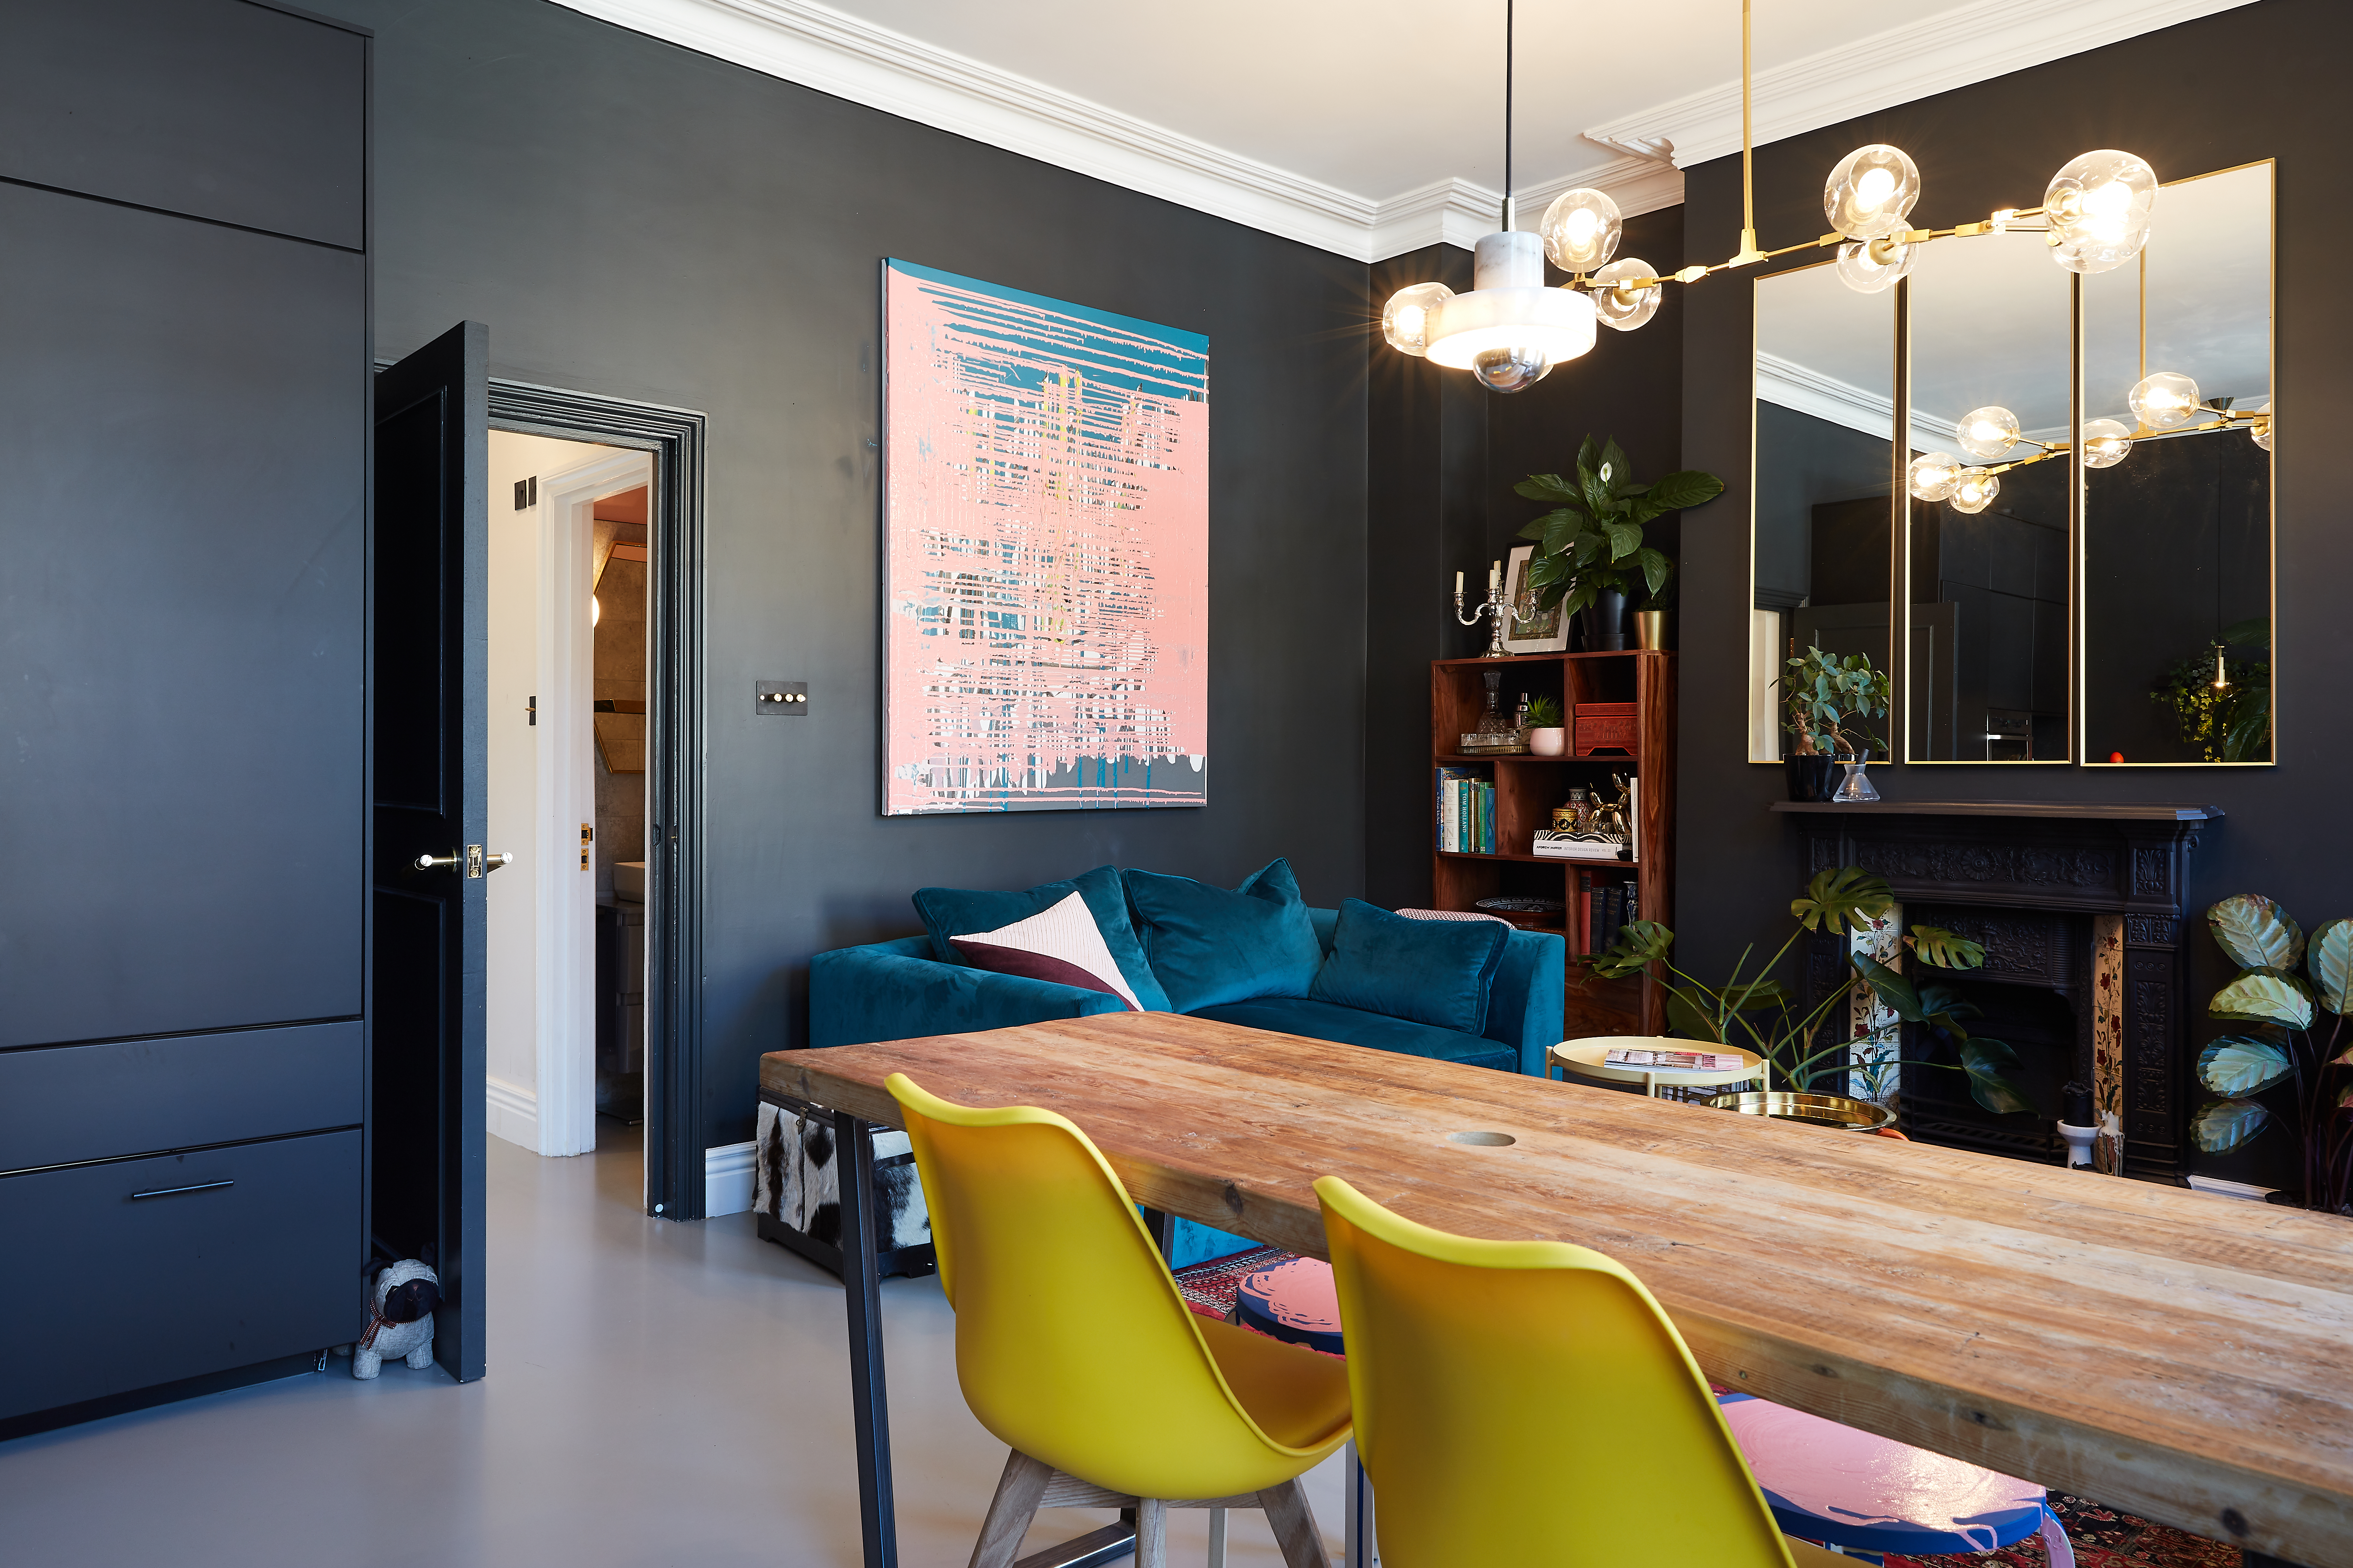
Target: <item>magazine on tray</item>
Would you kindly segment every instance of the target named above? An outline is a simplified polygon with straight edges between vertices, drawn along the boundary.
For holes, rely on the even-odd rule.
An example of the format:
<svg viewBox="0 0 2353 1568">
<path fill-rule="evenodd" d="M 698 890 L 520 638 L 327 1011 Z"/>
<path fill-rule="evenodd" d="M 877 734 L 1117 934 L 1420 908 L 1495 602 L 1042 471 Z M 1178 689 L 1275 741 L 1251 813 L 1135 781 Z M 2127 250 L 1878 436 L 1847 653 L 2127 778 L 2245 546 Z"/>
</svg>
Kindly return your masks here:
<svg viewBox="0 0 2353 1568">
<path fill-rule="evenodd" d="M 1737 1069 L 1745 1064 L 1739 1054 L 1631 1047 L 1613 1047 L 1605 1054 L 1605 1064 L 1611 1067 L 1652 1070 L 1694 1070 L 1718 1071 Z"/>
</svg>

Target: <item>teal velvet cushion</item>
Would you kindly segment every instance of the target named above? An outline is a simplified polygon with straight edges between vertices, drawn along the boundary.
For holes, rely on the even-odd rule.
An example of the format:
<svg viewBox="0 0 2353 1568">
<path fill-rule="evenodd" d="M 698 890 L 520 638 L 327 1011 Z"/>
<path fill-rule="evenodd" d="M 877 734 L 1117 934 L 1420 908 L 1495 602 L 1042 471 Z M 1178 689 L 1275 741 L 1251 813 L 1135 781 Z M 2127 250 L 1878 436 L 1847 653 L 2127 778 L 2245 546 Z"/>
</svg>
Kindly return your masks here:
<svg viewBox="0 0 2353 1568">
<path fill-rule="evenodd" d="M 1440 921 L 1407 919 L 1359 900 L 1347 899 L 1340 908 L 1332 953 L 1307 993 L 1312 999 L 1477 1037 L 1483 1031 L 1491 985 L 1512 928 L 1497 921 Z"/>
<path fill-rule="evenodd" d="M 1323 960 L 1323 950 L 1288 862 L 1278 858 L 1230 892 L 1186 878 L 1130 869 L 1122 875 L 1140 923 L 1145 952 L 1175 1012 L 1188 1013 L 1201 1007 L 1265 996 L 1304 997 Z"/>
<path fill-rule="evenodd" d="M 912 900 L 930 935 L 934 954 L 940 962 L 963 966 L 966 960 L 951 946 L 952 936 L 992 931 L 1038 914 L 1076 891 L 1082 895 L 1114 962 L 1145 1011 L 1174 1011 L 1169 995 L 1156 978 L 1132 921 L 1119 870 L 1106 865 L 1076 878 L 1040 885 L 1022 891 L 987 891 L 924 887 L 914 893 Z"/>
</svg>

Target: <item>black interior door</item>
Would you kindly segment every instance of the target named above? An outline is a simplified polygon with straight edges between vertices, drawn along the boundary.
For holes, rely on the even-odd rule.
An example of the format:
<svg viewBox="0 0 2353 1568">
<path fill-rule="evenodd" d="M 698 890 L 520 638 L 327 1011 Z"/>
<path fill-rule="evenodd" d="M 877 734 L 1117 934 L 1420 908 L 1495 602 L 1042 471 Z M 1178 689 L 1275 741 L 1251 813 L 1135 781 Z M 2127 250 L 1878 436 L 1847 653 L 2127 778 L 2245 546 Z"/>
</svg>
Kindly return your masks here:
<svg viewBox="0 0 2353 1568">
<path fill-rule="evenodd" d="M 461 1382 L 484 1373 L 481 1254 L 485 1123 L 484 932 L 487 803 L 487 328 L 465 321 L 376 376 L 373 586 L 373 938 L 371 1226 L 378 1252 L 406 1258 L 433 1247 L 441 1282 L 435 1358 Z"/>
</svg>

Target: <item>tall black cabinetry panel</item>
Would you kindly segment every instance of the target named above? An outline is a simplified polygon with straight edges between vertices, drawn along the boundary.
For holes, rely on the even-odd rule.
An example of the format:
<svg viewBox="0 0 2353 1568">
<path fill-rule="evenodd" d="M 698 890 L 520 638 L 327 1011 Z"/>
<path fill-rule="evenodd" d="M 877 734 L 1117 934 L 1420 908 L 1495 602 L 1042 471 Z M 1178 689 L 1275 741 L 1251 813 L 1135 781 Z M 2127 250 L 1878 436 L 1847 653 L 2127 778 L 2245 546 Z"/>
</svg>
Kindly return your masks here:
<svg viewBox="0 0 2353 1568">
<path fill-rule="evenodd" d="M 369 356 L 365 148 L 367 35 L 253 0 L 0 0 L 0 1242 L 40 1302 L 0 1300 L 0 1342 L 40 1343 L 39 1365 L 0 1366 L 0 1434 L 46 1414 L 257 1366 L 353 1338 L 363 1319 L 357 1268 L 364 1255 Z M 153 1289 L 159 1271 L 204 1280 L 193 1293 Z"/>
</svg>

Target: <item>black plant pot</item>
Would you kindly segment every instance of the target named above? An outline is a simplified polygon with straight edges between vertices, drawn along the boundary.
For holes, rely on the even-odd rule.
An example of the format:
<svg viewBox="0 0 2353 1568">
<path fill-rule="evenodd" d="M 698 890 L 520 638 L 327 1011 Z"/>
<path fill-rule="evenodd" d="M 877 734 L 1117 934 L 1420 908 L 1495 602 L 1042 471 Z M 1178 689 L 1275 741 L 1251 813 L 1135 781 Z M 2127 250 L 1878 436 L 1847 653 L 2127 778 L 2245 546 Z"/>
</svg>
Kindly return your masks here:
<svg viewBox="0 0 2353 1568">
<path fill-rule="evenodd" d="M 1788 799 L 1793 802 L 1827 802 L 1832 797 L 1837 772 L 1836 759 L 1829 755 L 1799 755 L 1785 757 L 1785 771 Z"/>
<path fill-rule="evenodd" d="M 1626 627 L 1627 599 L 1622 590 L 1604 589 L 1599 591 L 1592 604 L 1580 612 L 1583 632 L 1583 645 L 1586 651 L 1620 651 L 1627 647 Z"/>
</svg>

